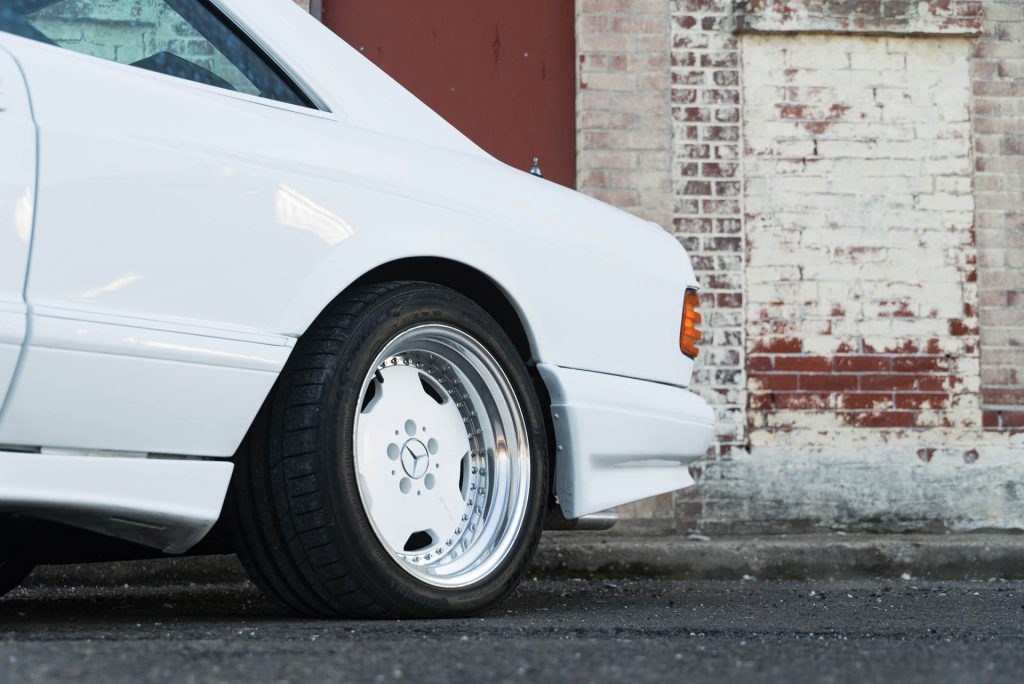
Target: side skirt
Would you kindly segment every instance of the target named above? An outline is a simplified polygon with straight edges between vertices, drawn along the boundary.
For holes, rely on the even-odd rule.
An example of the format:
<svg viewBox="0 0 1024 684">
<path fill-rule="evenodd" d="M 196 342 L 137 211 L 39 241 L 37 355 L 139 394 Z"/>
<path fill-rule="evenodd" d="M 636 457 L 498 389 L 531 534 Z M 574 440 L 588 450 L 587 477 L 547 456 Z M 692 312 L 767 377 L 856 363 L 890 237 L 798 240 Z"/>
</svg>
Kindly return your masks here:
<svg viewBox="0 0 1024 684">
<path fill-rule="evenodd" d="M 223 461 L 115 456 L 77 455 L 0 451 L 0 513 L 14 513 L 67 524 L 152 547 L 168 553 L 183 553 L 200 541 L 219 518 L 233 469 L 232 462 Z"/>
</svg>

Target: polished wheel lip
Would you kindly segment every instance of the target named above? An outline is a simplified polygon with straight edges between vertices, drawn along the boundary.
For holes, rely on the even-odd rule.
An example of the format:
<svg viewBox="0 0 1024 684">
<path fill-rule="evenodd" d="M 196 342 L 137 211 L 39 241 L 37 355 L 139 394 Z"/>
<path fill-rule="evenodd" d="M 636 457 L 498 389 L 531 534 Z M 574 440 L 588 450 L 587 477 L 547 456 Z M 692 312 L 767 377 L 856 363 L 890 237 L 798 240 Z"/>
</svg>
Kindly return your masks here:
<svg viewBox="0 0 1024 684">
<path fill-rule="evenodd" d="M 420 581 L 439 588 L 463 588 L 488 579 L 514 549 L 524 523 L 530 492 L 530 445 L 523 409 L 511 383 L 495 357 L 474 336 L 449 324 L 421 324 L 402 331 L 381 348 L 363 379 L 357 404 L 353 434 L 354 463 L 361 505 L 380 544 L 401 569 Z M 429 515 L 414 516 L 435 497 L 450 512 L 455 503 L 451 479 L 456 462 L 462 465 L 457 487 L 463 507 L 453 530 L 451 518 L 445 527 L 444 515 L 430 532 L 431 545 L 410 551 L 399 548 L 403 528 L 394 515 L 408 521 L 409 534 L 420 532 Z M 444 402 L 434 407 L 417 394 L 408 377 L 415 372 Z M 416 451 L 426 437 L 436 451 L 415 461 L 406 451 L 407 445 Z M 404 398 L 387 395 L 389 378 L 393 387 L 404 388 Z M 427 479 L 436 474 L 438 485 L 427 489 Z M 439 443 L 428 426 L 438 426 Z M 425 470 L 418 463 L 430 458 Z"/>
</svg>

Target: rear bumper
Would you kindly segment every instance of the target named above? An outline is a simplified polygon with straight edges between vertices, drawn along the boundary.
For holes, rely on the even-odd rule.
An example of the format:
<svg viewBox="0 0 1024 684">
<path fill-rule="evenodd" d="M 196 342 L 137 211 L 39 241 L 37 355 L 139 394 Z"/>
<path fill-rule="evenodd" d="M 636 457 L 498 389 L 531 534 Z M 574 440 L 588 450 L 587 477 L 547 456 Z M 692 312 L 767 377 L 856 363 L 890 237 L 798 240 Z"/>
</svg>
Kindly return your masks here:
<svg viewBox="0 0 1024 684">
<path fill-rule="evenodd" d="M 704 456 L 714 437 L 714 413 L 703 399 L 684 389 L 667 385 L 599 373 L 562 368 L 538 363 L 538 369 L 550 393 L 557 448 L 555 458 L 555 490 L 565 518 L 571 519 L 634 501 L 693 485 L 688 469 L 689 464 Z"/>
</svg>

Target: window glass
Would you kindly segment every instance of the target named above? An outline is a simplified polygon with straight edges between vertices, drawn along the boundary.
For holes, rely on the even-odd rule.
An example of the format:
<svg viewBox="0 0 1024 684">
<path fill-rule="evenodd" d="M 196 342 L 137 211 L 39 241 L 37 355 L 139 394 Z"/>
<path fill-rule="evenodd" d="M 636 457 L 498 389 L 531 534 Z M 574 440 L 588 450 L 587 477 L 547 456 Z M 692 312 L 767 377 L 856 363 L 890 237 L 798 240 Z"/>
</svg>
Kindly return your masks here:
<svg viewBox="0 0 1024 684">
<path fill-rule="evenodd" d="M 0 0 L 0 29 L 77 52 L 205 84 L 302 106 L 311 106 L 310 102 L 276 67 L 203 0 Z"/>
</svg>

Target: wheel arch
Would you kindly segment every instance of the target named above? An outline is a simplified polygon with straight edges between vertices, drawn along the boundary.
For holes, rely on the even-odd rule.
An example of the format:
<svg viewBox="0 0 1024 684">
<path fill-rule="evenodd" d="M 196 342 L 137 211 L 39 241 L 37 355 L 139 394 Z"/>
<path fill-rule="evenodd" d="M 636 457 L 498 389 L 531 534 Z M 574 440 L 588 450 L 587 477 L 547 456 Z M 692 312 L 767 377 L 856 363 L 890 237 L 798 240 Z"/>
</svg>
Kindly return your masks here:
<svg viewBox="0 0 1024 684">
<path fill-rule="evenodd" d="M 461 294 L 480 306 L 499 323 L 509 336 L 526 364 L 541 406 L 547 434 L 548 452 L 550 462 L 549 477 L 550 507 L 554 501 L 554 465 L 557 458 L 554 428 L 550 410 L 551 400 L 548 388 L 536 367 L 538 360 L 535 355 L 536 348 L 531 329 L 526 318 L 507 291 L 490 276 L 478 269 L 463 262 L 448 258 L 423 256 L 400 258 L 376 266 L 352 282 L 324 307 L 324 311 L 352 290 L 362 286 L 397 281 L 422 281 L 449 288 Z"/>
<path fill-rule="evenodd" d="M 479 270 L 462 262 L 440 257 L 413 257 L 399 259 L 377 266 L 360 277 L 339 294 L 339 299 L 352 289 L 360 286 L 395 281 L 422 281 L 452 289 L 478 304 L 499 323 L 512 340 L 525 362 L 534 361 L 535 346 L 528 323 L 510 295 L 491 277 Z"/>
</svg>

